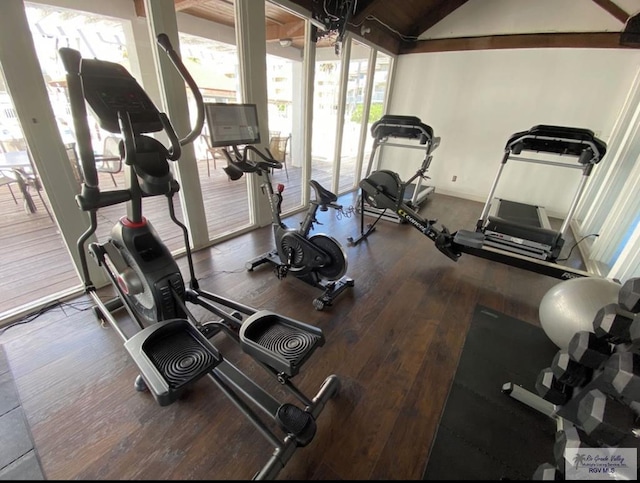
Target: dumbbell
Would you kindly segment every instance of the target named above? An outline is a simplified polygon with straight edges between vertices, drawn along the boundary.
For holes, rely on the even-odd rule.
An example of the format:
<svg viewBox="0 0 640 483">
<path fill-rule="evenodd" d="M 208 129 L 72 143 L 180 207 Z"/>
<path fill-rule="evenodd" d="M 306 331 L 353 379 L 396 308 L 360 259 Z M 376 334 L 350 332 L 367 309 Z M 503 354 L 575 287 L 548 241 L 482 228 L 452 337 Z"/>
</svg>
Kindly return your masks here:
<svg viewBox="0 0 640 483">
<path fill-rule="evenodd" d="M 628 343 L 640 338 L 640 316 L 626 310 L 622 304 L 612 303 L 603 307 L 597 312 L 593 322 L 593 330 L 596 336 L 604 339 L 614 344 Z"/>
<path fill-rule="evenodd" d="M 636 403 L 640 402 L 640 355 L 634 352 L 625 351 L 613 353 L 604 364 L 602 372 L 595 380 L 602 381 L 602 385 L 598 384 L 599 388 L 601 386 L 604 392 L 608 392 L 621 399 L 628 404 Z"/>
<path fill-rule="evenodd" d="M 592 369 L 597 369 L 608 359 L 612 352 L 612 346 L 606 339 L 598 337 L 595 333 L 588 331 L 579 331 L 573 335 L 568 344 L 567 350 L 570 357 L 577 362 L 582 365 Z"/>
<path fill-rule="evenodd" d="M 544 463 L 539 465 L 532 476 L 532 480 L 550 480 L 559 481 L 564 479 L 562 472 L 556 467 L 550 463 Z"/>
<path fill-rule="evenodd" d="M 636 414 L 629 406 L 617 400 L 598 389 L 592 389 L 588 393 L 579 395 L 580 399 L 577 412 L 577 424 L 596 442 L 609 446 L 616 446 L 628 435 L 636 429 Z"/>
<path fill-rule="evenodd" d="M 626 281 L 620 289 L 618 297 L 618 302 L 624 310 L 634 313 L 640 312 L 640 278 L 633 278 Z"/>
<path fill-rule="evenodd" d="M 556 354 L 551 365 L 551 369 L 558 382 L 575 388 L 581 386 L 589 380 L 592 374 L 592 370 L 588 367 L 578 362 L 571 357 L 567 349 L 561 349 Z"/>
<path fill-rule="evenodd" d="M 562 383 L 560 383 L 554 375 L 552 369 L 549 367 L 540 371 L 536 380 L 535 387 L 539 395 L 539 396 L 555 405 L 563 405 L 572 397 L 573 389 L 572 387 Z"/>
<path fill-rule="evenodd" d="M 556 467 L 561 471 L 563 475 L 566 475 L 566 466 L 574 464 L 572 459 L 567 460 L 567 455 L 566 450 L 577 450 L 583 448 L 594 448 L 599 447 L 597 443 L 582 431 L 573 425 L 569 425 L 563 429 L 556 432 L 553 452 L 556 463 Z"/>
</svg>

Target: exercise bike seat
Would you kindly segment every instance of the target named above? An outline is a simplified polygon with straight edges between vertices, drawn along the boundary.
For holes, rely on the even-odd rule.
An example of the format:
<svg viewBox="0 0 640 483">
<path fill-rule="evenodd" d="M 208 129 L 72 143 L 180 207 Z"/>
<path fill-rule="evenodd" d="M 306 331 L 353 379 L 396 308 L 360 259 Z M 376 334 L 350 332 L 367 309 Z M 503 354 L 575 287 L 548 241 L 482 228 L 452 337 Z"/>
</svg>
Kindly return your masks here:
<svg viewBox="0 0 640 483">
<path fill-rule="evenodd" d="M 309 182 L 311 186 L 315 191 L 316 195 L 316 203 L 320 205 L 322 208 L 326 209 L 325 206 L 334 202 L 337 201 L 337 195 L 321 186 L 318 182 L 314 180 L 310 180 Z"/>
</svg>

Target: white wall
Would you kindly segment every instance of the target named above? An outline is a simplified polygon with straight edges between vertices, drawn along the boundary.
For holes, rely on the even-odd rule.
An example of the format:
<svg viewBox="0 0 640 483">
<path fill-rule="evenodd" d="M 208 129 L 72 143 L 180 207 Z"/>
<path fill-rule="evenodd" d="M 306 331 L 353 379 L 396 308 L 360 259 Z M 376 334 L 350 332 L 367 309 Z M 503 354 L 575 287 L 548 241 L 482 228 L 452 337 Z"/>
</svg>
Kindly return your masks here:
<svg viewBox="0 0 640 483">
<path fill-rule="evenodd" d="M 389 113 L 418 116 L 425 123 L 433 127 L 435 135 L 442 138 L 440 147 L 435 151 L 429 174 L 438 192 L 484 201 L 489 191 L 500 162 L 505 144 L 513 133 L 530 129 L 537 124 L 563 125 L 590 129 L 606 142 L 640 63 L 640 51 L 625 49 L 515 49 L 415 54 L 399 56 Z M 580 177 L 580 171 L 552 167 L 509 162 L 495 194 L 545 206 L 551 215 L 564 216 Z M 403 166 L 401 159 L 384 158 L 382 166 L 398 171 L 405 180 L 418 166 Z M 454 174 L 458 178 L 455 183 L 451 181 Z"/>
<path fill-rule="evenodd" d="M 594 32 L 621 31 L 625 25 L 591 0 L 470 0 L 421 35 L 419 39 L 434 39 L 452 37 L 466 37 L 507 34 L 554 32 Z M 640 3 L 636 0 L 616 1 L 616 4 L 632 16 L 640 7 Z"/>
</svg>

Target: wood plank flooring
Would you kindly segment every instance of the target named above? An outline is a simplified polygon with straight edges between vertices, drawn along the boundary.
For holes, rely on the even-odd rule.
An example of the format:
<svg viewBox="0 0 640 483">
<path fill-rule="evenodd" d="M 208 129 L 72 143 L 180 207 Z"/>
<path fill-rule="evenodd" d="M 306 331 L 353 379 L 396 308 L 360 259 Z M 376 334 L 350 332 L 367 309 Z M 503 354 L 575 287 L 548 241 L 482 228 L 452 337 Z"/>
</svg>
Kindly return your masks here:
<svg viewBox="0 0 640 483">
<path fill-rule="evenodd" d="M 315 231 L 330 234 L 344 246 L 349 264 L 347 274 L 355 280 L 355 287 L 338 298 L 333 306 L 319 312 L 313 309 L 312 300 L 320 291 L 291 276 L 279 281 L 267 266 L 246 273 L 243 263 L 272 247 L 271 230 L 268 226 L 195 253 L 196 269 L 202 288 L 254 306 L 275 311 L 322 328 L 327 341 L 303 367 L 296 381 L 300 388 L 312 396 L 328 375 L 337 374 L 342 388 L 319 417 L 316 438 L 306 447 L 299 449 L 277 479 L 370 479 L 417 480 L 422 476 L 474 308 L 478 303 L 533 324 L 538 324 L 538 306 L 543 295 L 559 280 L 464 254 L 457 264 L 438 252 L 430 240 L 410 226 L 381 221 L 369 239 L 355 247 L 347 246 L 347 237 L 358 234 L 359 217 L 336 219 L 332 212 L 322 213 Z M 30 322 L 6 329 L 0 334 L 46 479 L 251 479 L 274 450 L 233 404 L 209 381 L 202 378 L 184 398 L 167 407 L 159 407 L 150 395 L 136 392 L 132 384 L 138 372 L 115 332 L 97 323 L 84 296 L 70 304 L 48 312 Z M 473 228 L 482 204 L 434 193 L 420 212 L 423 216 L 438 219 L 450 229 Z M 225 356 L 269 388 L 274 387 L 260 368 L 256 368 L 232 341 L 219 334 L 213 340 Z M 351 194 L 339 199 L 346 207 L 356 202 Z M 298 214 L 286 221 L 293 226 L 302 217 Z M 204 321 L 208 315 L 194 311 Z"/>
<path fill-rule="evenodd" d="M 25 212 L 19 190 L 14 185 L 13 190 L 19 203 L 15 203 L 7 186 L 0 189 L 0 272 L 0 324 L 15 309 L 43 298 L 52 297 L 62 291 L 81 286 L 81 282 L 72 264 L 70 256 L 62 240 L 57 226 L 48 216 L 42 201 L 32 189 L 31 193 L 37 210 L 34 214 Z M 230 182 L 222 168 L 226 163 L 219 160 L 217 170 L 211 164 L 210 177 L 207 172 L 206 160 L 200 160 L 198 164 L 208 229 L 212 239 L 249 225 L 249 212 L 245 179 Z M 143 209 L 171 251 L 183 248 L 182 234 L 167 216 L 167 205 L 164 196 L 144 199 Z M 283 212 L 289 211 L 300 204 L 302 180 L 301 168 L 289 164 L 287 178 L 284 171 L 274 173 L 273 183 L 284 183 L 286 187 Z M 124 213 L 124 207 L 117 205 L 100 210 L 98 216 L 99 224 L 97 234 L 100 240 L 107 236 L 111 228 Z M 314 163 L 313 176 L 324 186 L 331 187 L 331 163 Z M 108 174 L 100 173 L 100 186 L 106 189 L 114 188 L 112 180 Z M 180 199 L 176 196 L 176 212 L 179 219 L 183 220 Z M 124 186 L 124 172 L 115 175 L 118 188 Z"/>
</svg>

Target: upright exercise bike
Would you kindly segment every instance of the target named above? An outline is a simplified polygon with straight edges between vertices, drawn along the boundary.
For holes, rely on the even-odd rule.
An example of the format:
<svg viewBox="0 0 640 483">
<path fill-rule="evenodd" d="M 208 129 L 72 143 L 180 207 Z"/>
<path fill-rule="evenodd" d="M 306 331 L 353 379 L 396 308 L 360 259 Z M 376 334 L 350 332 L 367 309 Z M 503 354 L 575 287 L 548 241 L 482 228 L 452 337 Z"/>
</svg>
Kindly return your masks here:
<svg viewBox="0 0 640 483">
<path fill-rule="evenodd" d="M 327 377 L 313 398 L 306 397 L 291 381 L 317 348 L 325 344 L 321 329 L 273 312 L 257 309 L 200 289 L 194 270 L 187 227 L 175 217 L 173 197 L 180 189 L 169 168 L 169 161 L 179 161 L 182 146 L 192 142 L 200 134 L 204 120 L 204 104 L 199 90 L 165 35 L 161 33 L 157 40 L 191 90 L 198 106 L 197 122 L 186 138 L 179 139 L 167 116 L 158 110 L 142 88 L 123 66 L 96 59 L 83 59 L 78 51 L 68 48 L 59 51 L 67 73 L 69 96 L 84 180 L 81 193 L 76 197 L 79 208 L 90 215 L 90 226 L 77 242 L 86 293 L 94 300 L 96 313 L 118 333 L 139 370 L 134 386 L 138 391 L 149 391 L 161 406 L 173 403 L 196 381 L 205 376 L 212 380 L 275 448 L 265 465 L 254 475 L 254 479 L 274 479 L 298 449 L 310 443 L 316 432 L 316 419 L 339 388 L 339 379 L 334 374 Z M 106 191 L 100 189 L 90 135 L 86 105 L 90 106 L 103 129 L 123 137 L 119 147 L 126 171 L 126 188 Z M 142 198 L 166 195 L 171 219 L 183 231 L 190 281 L 187 287 L 177 263 L 148 220 L 142 215 Z M 212 340 L 218 333 L 231 337 L 248 356 L 289 391 L 300 404 L 282 403 L 224 357 Z M 127 214 L 114 226 L 107 242 L 89 242 L 87 250 L 107 275 L 118 295 L 115 299 L 103 302 L 90 278 L 86 254 L 88 241 L 96 233 L 98 209 L 126 202 Z M 188 307 L 189 302 L 212 314 L 212 321 L 198 322 Z M 136 327 L 132 336 L 129 324 L 114 312 L 121 307 L 125 308 Z M 146 134 L 162 132 L 169 139 L 169 148 Z M 284 433 L 279 436 L 274 424 Z"/>
<path fill-rule="evenodd" d="M 257 267 L 266 263 L 273 264 L 277 279 L 283 279 L 290 273 L 309 284 L 323 290 L 323 294 L 313 300 L 313 307 L 319 311 L 332 304 L 335 298 L 348 288 L 354 287 L 354 280 L 345 276 L 347 268 L 347 258 L 342 246 L 333 238 L 325 234 L 309 235 L 315 223 L 319 223 L 316 217 L 318 209 L 325 212 L 330 208 L 341 211 L 342 206 L 336 203 L 338 197 L 314 180 L 309 181 L 315 193 L 315 199 L 311 200 L 304 219 L 297 230 L 287 226 L 281 219 L 281 206 L 283 198 L 284 185 L 279 183 L 275 191 L 270 176 L 271 169 L 282 169 L 282 163 L 274 159 L 267 148 L 266 155 L 251 144 L 244 144 L 242 149 L 236 144 L 232 144 L 222 149 L 228 163 L 224 170 L 232 180 L 240 179 L 244 173 L 254 173 L 262 178 L 261 187 L 269 200 L 272 217 L 272 225 L 276 248 L 247 262 L 246 267 L 248 271 L 252 271 Z M 231 105 L 207 104 L 209 122 L 217 118 L 215 109 L 232 109 Z M 255 111 L 255 105 L 238 105 L 238 109 L 251 109 Z M 248 116 L 244 114 L 241 119 L 253 118 L 257 120 L 255 113 Z M 211 126 L 212 137 L 218 131 L 215 126 Z M 254 139 L 259 142 L 259 134 Z M 224 118 L 229 119 L 229 112 Z"/>
</svg>

